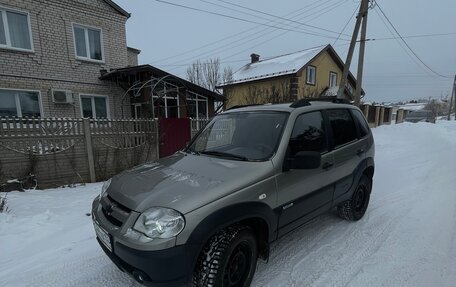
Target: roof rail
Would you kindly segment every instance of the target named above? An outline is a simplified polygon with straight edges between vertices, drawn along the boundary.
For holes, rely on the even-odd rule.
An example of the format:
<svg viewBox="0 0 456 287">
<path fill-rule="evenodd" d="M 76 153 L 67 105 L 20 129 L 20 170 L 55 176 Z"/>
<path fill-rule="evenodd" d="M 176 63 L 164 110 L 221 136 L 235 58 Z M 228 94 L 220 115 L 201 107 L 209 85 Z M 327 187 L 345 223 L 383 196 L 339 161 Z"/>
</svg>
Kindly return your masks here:
<svg viewBox="0 0 456 287">
<path fill-rule="evenodd" d="M 321 101 L 334 103 L 339 104 L 351 104 L 351 102 L 349 100 L 332 97 L 325 97 L 315 98 L 307 97 L 309 98 L 304 98 L 297 101 L 296 101 L 290 105 L 290 107 L 295 108 L 312 105 L 311 104 L 311 102 L 316 101 Z"/>
<path fill-rule="evenodd" d="M 236 105 L 231 107 L 227 109 L 226 110 L 226 111 L 236 109 L 247 107 L 254 106 L 259 106 L 264 104 L 249 104 L 247 105 Z"/>
<path fill-rule="evenodd" d="M 306 106 L 312 105 L 311 104 L 308 98 L 303 98 L 305 99 L 301 99 L 294 102 L 290 105 L 290 107 L 295 108 Z"/>
</svg>

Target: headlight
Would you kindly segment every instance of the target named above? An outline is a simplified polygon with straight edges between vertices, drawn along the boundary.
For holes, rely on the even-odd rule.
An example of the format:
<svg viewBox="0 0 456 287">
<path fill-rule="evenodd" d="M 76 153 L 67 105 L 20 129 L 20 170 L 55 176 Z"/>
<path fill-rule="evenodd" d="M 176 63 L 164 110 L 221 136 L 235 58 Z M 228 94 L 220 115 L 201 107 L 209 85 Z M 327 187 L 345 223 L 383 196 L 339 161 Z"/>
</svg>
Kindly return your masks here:
<svg viewBox="0 0 456 287">
<path fill-rule="evenodd" d="M 156 238 L 163 238 L 161 239 L 171 238 L 178 235 L 183 229 L 185 225 L 185 220 L 183 216 L 178 212 L 172 209 L 156 207 L 147 210 L 139 216 L 133 228 L 135 230 L 142 233 L 148 237 L 153 239 Z"/>
<path fill-rule="evenodd" d="M 100 198 L 103 197 L 103 196 L 109 187 L 111 183 L 111 179 L 107 179 L 109 180 L 105 181 L 101 189 L 100 196 Z"/>
</svg>

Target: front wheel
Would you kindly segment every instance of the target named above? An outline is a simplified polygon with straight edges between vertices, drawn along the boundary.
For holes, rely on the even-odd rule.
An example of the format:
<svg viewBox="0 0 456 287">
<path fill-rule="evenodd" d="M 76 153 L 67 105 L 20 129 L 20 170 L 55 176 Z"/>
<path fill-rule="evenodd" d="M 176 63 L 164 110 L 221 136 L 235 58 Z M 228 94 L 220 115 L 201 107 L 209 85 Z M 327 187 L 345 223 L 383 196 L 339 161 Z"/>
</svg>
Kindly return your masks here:
<svg viewBox="0 0 456 287">
<path fill-rule="evenodd" d="M 360 179 L 355 191 L 350 199 L 342 203 L 338 207 L 338 213 L 341 218 L 352 221 L 357 221 L 363 217 L 367 209 L 369 203 L 372 186 L 372 179 L 364 175 Z"/>
<path fill-rule="evenodd" d="M 258 247 L 256 238 L 252 229 L 246 226 L 232 226 L 220 231 L 212 237 L 203 249 L 196 264 L 193 276 L 193 287 L 246 287 L 250 286 L 255 271 L 258 254 Z"/>
</svg>

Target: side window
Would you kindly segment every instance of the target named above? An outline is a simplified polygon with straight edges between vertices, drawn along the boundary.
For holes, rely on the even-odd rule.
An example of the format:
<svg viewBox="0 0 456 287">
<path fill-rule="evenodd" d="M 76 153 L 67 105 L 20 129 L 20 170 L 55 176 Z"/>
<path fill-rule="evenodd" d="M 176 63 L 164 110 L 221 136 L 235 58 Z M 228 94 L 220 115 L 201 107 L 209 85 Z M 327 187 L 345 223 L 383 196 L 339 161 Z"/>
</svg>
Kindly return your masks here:
<svg viewBox="0 0 456 287">
<path fill-rule="evenodd" d="M 355 119 L 358 123 L 359 128 L 361 137 L 365 137 L 369 132 L 369 128 L 365 118 L 363 114 L 360 111 L 356 110 L 352 110 L 352 114 L 353 114 Z"/>
<path fill-rule="evenodd" d="M 326 134 L 324 128 L 324 123 L 323 118 L 320 112 L 312 112 L 301 115 L 296 119 L 292 134 L 290 140 L 289 144 L 290 152 L 290 156 L 293 156 L 297 153 L 301 151 L 312 151 L 323 152 L 327 151 L 327 147 Z"/>
<path fill-rule="evenodd" d="M 337 149 L 337 147 L 353 141 L 357 139 L 357 133 L 355 124 L 351 115 L 349 111 L 345 109 L 335 109 L 333 110 L 328 110 L 327 113 L 330 123 L 333 135 L 334 141 L 334 145 Z"/>
</svg>

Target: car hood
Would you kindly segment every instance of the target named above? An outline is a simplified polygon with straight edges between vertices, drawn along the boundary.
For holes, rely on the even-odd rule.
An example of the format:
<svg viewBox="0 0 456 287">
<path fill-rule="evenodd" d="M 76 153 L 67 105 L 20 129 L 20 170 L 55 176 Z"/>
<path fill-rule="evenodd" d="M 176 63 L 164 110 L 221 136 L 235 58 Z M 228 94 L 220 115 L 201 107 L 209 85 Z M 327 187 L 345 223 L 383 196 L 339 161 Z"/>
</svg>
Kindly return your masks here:
<svg viewBox="0 0 456 287">
<path fill-rule="evenodd" d="M 107 192 L 114 200 L 127 207 L 138 212 L 142 212 L 151 207 L 166 207 L 174 209 L 184 214 L 236 191 L 273 175 L 273 166 L 271 161 L 259 162 L 253 162 L 230 160 L 202 155 L 176 153 L 175 155 L 153 162 L 144 164 L 122 173 L 113 177 Z"/>
</svg>

